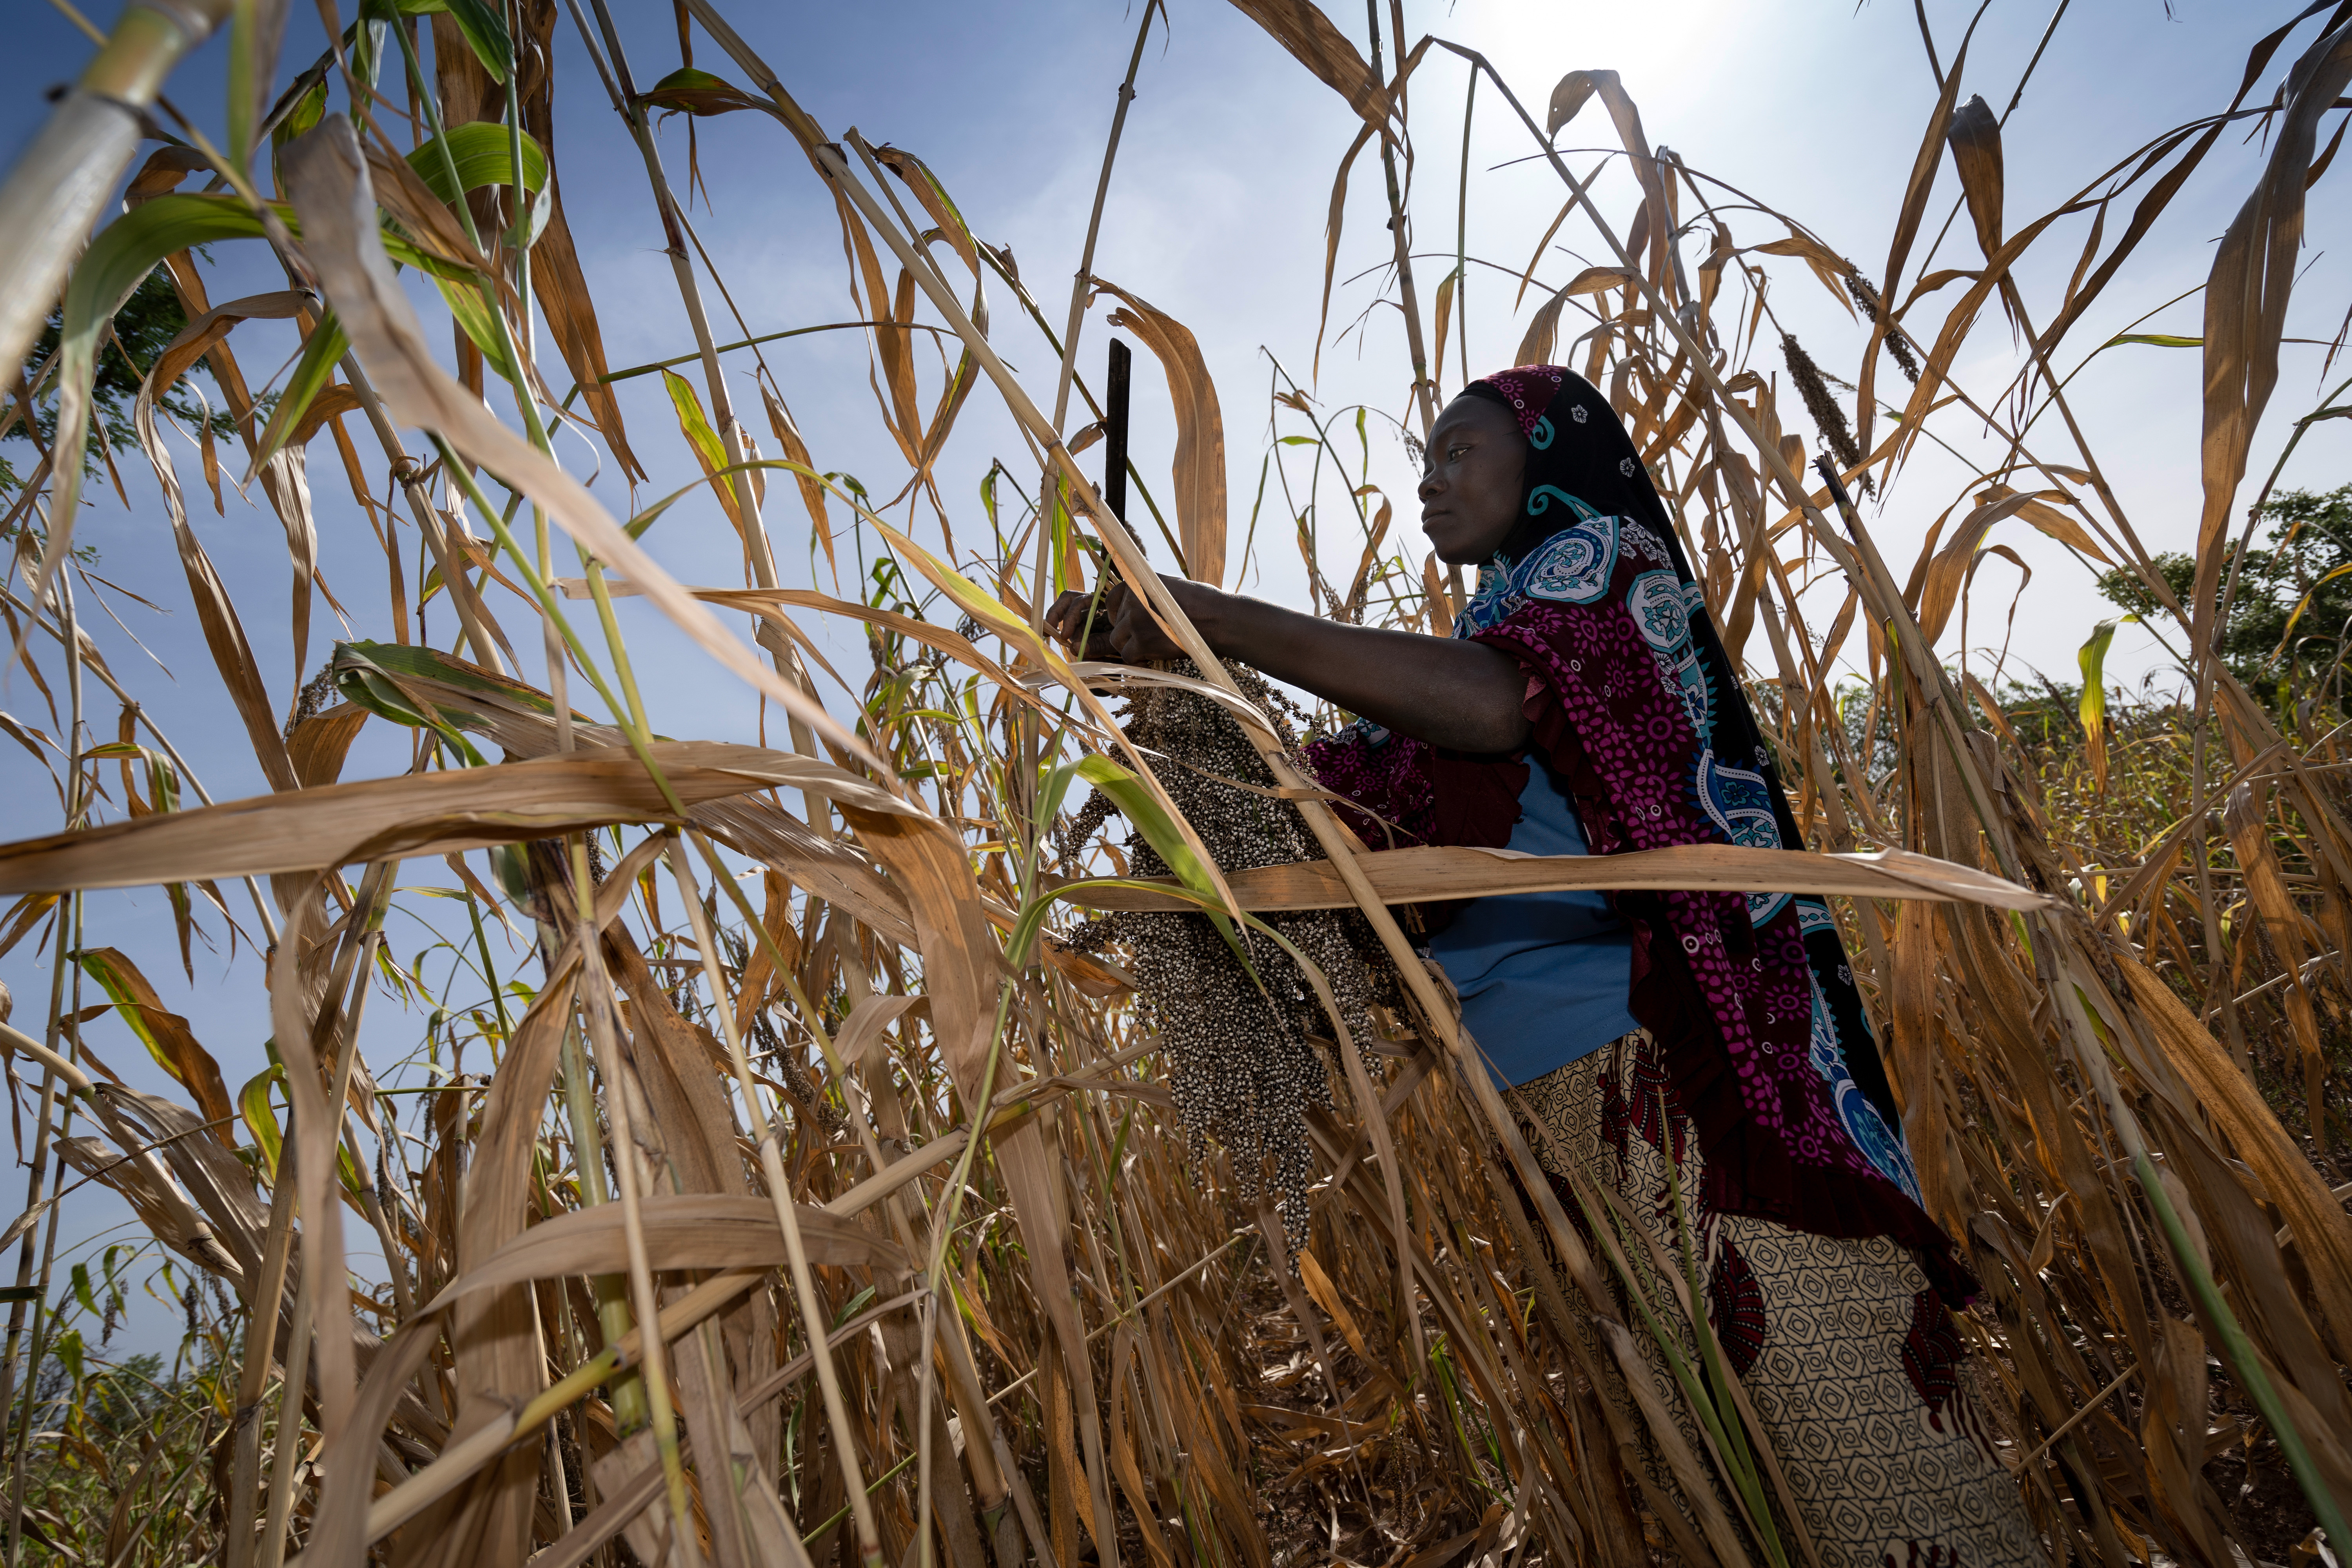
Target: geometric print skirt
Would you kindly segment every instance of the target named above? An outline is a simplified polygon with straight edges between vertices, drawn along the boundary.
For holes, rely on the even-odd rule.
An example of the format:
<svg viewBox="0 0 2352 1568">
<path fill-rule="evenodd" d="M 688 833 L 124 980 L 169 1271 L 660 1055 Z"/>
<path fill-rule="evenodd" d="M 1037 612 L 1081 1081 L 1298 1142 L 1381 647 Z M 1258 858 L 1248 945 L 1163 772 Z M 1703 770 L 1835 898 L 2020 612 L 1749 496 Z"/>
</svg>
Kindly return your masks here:
<svg viewBox="0 0 2352 1568">
<path fill-rule="evenodd" d="M 1655 1275 L 1661 1249 L 1679 1273 L 1705 1278 L 1707 1314 L 1726 1361 L 1743 1386 L 1824 1568 L 2042 1568 L 2051 1559 L 2028 1521 L 2019 1486 L 1996 1458 L 1969 1399 L 1965 1342 L 1908 1249 L 1886 1238 L 1824 1238 L 1752 1216 L 1697 1213 L 1701 1158 L 1693 1129 L 1674 1100 L 1659 1047 L 1643 1029 L 1506 1094 L 1535 1154 L 1580 1230 L 1591 1223 L 1570 1191 L 1570 1171 L 1618 1200 L 1619 1253 L 1641 1279 L 1657 1331 L 1679 1336 L 1685 1367 L 1704 1364 L 1675 1286 Z M 1739 1519 L 1652 1331 L 1630 1307 L 1622 1279 L 1596 1256 L 1655 1387 L 1733 1521 Z M 1693 1525 L 1697 1522 L 1622 1385 L 1601 1390 L 1640 1434 L 1649 1495 L 1670 1498 Z M 1595 1367 L 1616 1365 L 1582 1314 L 1571 1314 Z M 1650 1226 L 1646 1242 L 1628 1227 Z"/>
</svg>

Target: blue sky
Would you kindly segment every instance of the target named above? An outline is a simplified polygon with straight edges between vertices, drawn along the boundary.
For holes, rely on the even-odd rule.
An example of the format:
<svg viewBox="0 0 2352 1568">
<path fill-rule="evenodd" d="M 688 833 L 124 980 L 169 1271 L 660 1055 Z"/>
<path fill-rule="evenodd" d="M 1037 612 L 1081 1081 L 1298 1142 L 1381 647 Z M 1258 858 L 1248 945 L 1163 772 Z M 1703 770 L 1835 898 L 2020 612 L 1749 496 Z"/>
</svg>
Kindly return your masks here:
<svg viewBox="0 0 2352 1568">
<path fill-rule="evenodd" d="M 1308 377 L 1333 169 L 1357 127 L 1351 111 L 1231 5 L 1176 0 L 1146 49 L 1094 269 L 1186 323 L 1200 340 L 1223 403 L 1236 557 L 1268 437 L 1271 363 Z M 1875 278 L 1936 90 L 1909 5 L 1665 0 L 1642 5 L 1408 4 L 1408 24 L 1484 50 L 1538 115 L 1567 69 L 1617 69 L 1654 141 L 1760 204 L 1790 212 Z M 730 5 L 730 16 L 825 127 L 908 147 L 929 162 L 982 237 L 1009 247 L 1049 320 L 1065 312 L 1113 102 L 1140 16 L 1125 4 Z M 2049 209 L 2159 132 L 2227 102 L 2252 42 L 2298 7 L 2183 0 L 2072 0 L 2005 131 L 2010 227 Z M 699 121 L 696 228 L 752 332 L 842 320 L 853 314 L 832 208 L 798 150 L 762 115 Z M 557 167 L 614 366 L 674 356 L 692 347 L 639 161 L 567 21 L 558 30 Z M 130 506 L 100 486 L 79 525 L 105 576 L 161 606 L 111 605 L 176 680 L 86 605 L 112 666 L 163 720 L 218 799 L 264 787 L 212 672 L 144 464 L 122 468 Z M 2198 511 L 2199 355 L 2137 346 L 2103 354 L 2069 388 L 2094 447 L 2151 548 L 2187 548 Z M 1399 501 L 1400 533 L 1416 553 L 1408 466 L 1393 422 L 1408 411 L 1399 318 L 1373 302 L 1384 248 L 1378 165 L 1368 153 L 1353 176 L 1332 318 L 1315 394 L 1327 408 L 1371 407 L 1370 477 Z M 2227 133 L 2059 359 L 2063 370 L 2153 306 L 2197 287 L 2267 149 Z M 198 949 L 193 984 L 180 972 L 160 893 L 95 897 L 91 928 L 132 953 L 222 1061 L 232 1089 L 257 1069 L 268 1026 L 257 964 Z M 877 419 L 859 333 L 796 338 L 765 352 L 820 463 L 893 494 L 907 468 Z M 198 500 L 193 521 L 236 595 L 276 700 L 286 701 L 342 630 L 322 603 L 301 669 L 285 634 L 289 566 L 277 521 L 232 492 L 224 518 Z M 1491 91 L 1481 93 L 1470 144 L 1469 250 L 1517 269 L 1559 206 L 1558 184 L 1527 142 Z M 623 605 L 658 729 L 677 736 L 752 739 L 757 705 L 640 604 Z M 2106 606 L 2064 552 L 2023 528 L 1996 534 L 2033 569 L 2012 633 L 2015 656 L 2060 675 Z M 1452 251 L 1465 70 L 1434 54 L 1414 79 L 1416 249 Z M 380 633 L 384 565 L 325 441 L 311 449 L 323 570 L 362 637 Z M 938 470 L 960 544 L 985 537 L 976 486 L 994 457 L 1033 484 L 1021 438 L 987 387 L 974 395 Z M 1898 576 L 1989 449 L 1956 434 L 1957 455 L 1925 449 L 1872 516 Z M 2315 191 L 2290 336 L 2331 339 L 2346 311 L 2343 168 Z M 1993 0 L 1977 28 L 1963 81 L 2001 110 L 2051 19 L 2050 0 Z M 1778 263 L 1773 308 L 1829 372 L 1853 380 L 1865 333 L 1796 263 Z M 647 541 L 682 581 L 739 582 L 736 544 L 715 504 L 696 497 L 667 514 Z M 695 468 L 651 376 L 625 384 L 630 438 L 654 476 L 639 502 L 687 482 Z M 1505 279 L 1475 271 L 1466 301 L 1473 369 L 1508 363 L 1526 324 Z M 9 35 L 32 60 L 28 88 L 71 78 L 91 48 L 51 7 L 23 3 Z M 2315 403 L 2321 350 L 2290 345 L 2252 468 L 2266 472 L 2288 421 Z M 641 87 L 679 64 L 670 6 L 614 0 Z M 1001 288 L 992 289 L 998 344 L 1036 397 L 1050 400 L 1053 356 Z M 57 808 L 44 773 L 12 748 L 0 763 L 13 838 L 52 830 Z M 1171 433 L 1158 374 L 1139 355 L 1135 453 L 1163 497 Z M 2020 270 L 2042 321 L 2074 266 L 2087 217 L 2064 219 Z M 2283 481 L 2324 489 L 2352 479 L 2352 426 L 2317 426 Z M 1287 521 L 1270 506 L 1250 591 L 1303 602 Z M 216 39 L 173 77 L 174 101 L 216 131 L 226 55 Z M 1964 384 L 1990 399 L 2011 373 L 2014 345 L 1989 321 L 1958 368 Z M 787 578 L 811 580 L 805 519 L 781 483 L 767 508 Z M 284 286 L 257 246 L 221 247 L 213 298 Z M 48 973 L 26 945 L 0 961 L 22 1027 L 39 1028 Z M 257 321 L 232 340 L 249 379 L 266 380 L 293 349 L 291 331 Z M 134 1081 L 161 1083 L 120 1023 L 91 1024 L 89 1042 Z M 15 158 L 47 110 L 29 89 L 0 106 L 0 156 Z M 410 1048 L 416 1021 L 387 1007 L 372 1016 L 367 1051 L 379 1067 Z M 123 1214 L 93 1188 L 69 1201 L 62 1235 L 91 1236 Z M 404 767 L 405 742 L 374 725 L 345 776 Z M 1973 643 L 1997 640 L 2011 569 L 1989 565 Z M 2162 667 L 2145 633 L 2124 627 L 2109 666 L 2133 678 Z M 0 708 L 54 732 L 40 695 L 20 672 L 0 689 Z M 294 5 L 286 70 L 314 58 L 320 36 L 314 8 Z M 1937 0 L 1926 8 L 1948 68 L 1970 9 Z M 1775 220 L 1734 203 L 1726 219 L 1743 246 L 1782 237 Z M 746 355 L 729 362 L 739 408 L 768 446 Z M 1932 265 L 1962 268 L 1979 258 L 1964 216 Z M 2138 329 L 2195 334 L 2200 304 L 2189 298 Z M 1606 119 L 1592 107 L 1561 138 L 1563 147 L 1603 146 Z M 686 184 L 687 124 L 660 131 L 671 180 Z M 862 641 L 835 634 L 827 646 L 853 683 L 863 672 Z M 1107 304 L 1090 317 L 1080 366 L 1099 374 Z M 2250 97 L 2260 103 L 2315 29 L 2306 23 Z M 1926 245 L 1958 189 L 1947 164 L 1929 205 Z M 1612 173 L 1600 189 L 1620 231 L 1633 204 Z M 607 463 L 593 488 L 615 512 L 632 500 Z M 740 79 L 715 44 L 697 36 L 695 64 Z M 1582 263 L 1556 250 L 1537 269 L 1555 285 Z M 1559 242 L 1601 260 L 1591 232 L 1571 222 Z M 1334 22 L 1361 45 L 1362 13 L 1334 5 Z M 429 939 L 413 921 L 394 936 L 404 957 Z M 740 336 L 705 278 L 720 339 Z M 18 1176 L 0 1173 L 0 1211 L 15 1212 Z M 1792 395 L 1783 424 L 1811 433 Z M 1424 293 L 1445 267 L 1422 264 Z M 110 703 L 91 722 L 110 739 Z"/>
</svg>

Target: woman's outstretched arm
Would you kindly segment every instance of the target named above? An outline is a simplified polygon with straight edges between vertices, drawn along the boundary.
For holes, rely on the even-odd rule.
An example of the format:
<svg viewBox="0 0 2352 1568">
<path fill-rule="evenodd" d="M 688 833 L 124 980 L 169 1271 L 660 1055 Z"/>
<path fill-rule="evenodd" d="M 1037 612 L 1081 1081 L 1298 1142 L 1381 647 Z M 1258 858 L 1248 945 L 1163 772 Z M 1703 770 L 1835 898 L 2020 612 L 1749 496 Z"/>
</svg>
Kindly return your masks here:
<svg viewBox="0 0 2352 1568">
<path fill-rule="evenodd" d="M 1300 687 L 1385 727 L 1447 749 L 1475 753 L 1510 752 L 1524 744 L 1530 727 L 1520 708 L 1527 679 L 1512 658 L 1484 644 L 1344 625 L 1163 574 L 1162 581 L 1217 656 L 1239 660 L 1278 680 Z M 1065 593 L 1047 614 L 1047 628 L 1074 646 L 1093 620 L 1086 657 L 1134 662 L 1182 657 L 1182 651 L 1160 628 L 1139 596 L 1113 583 L 1097 604 L 1088 593 Z"/>
</svg>

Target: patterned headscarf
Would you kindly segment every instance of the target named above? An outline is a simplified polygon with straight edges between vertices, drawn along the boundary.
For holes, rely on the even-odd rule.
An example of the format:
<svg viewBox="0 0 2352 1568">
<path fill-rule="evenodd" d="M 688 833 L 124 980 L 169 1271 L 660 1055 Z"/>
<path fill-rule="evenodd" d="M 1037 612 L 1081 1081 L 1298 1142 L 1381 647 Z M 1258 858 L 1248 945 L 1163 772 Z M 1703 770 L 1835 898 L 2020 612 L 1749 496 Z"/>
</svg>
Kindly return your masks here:
<svg viewBox="0 0 2352 1568">
<path fill-rule="evenodd" d="M 1566 782 L 1593 854 L 1707 842 L 1802 849 L 1772 758 L 1664 505 L 1623 426 L 1597 389 L 1565 368 L 1539 364 L 1498 372 L 1466 389 L 1510 410 L 1528 445 L 1517 541 L 1537 542 L 1488 565 L 1454 632 L 1509 652 L 1527 672 L 1531 744 Z M 1701 1136 L 1707 1205 L 1838 1237 L 1886 1235 L 1917 1250 L 1940 1294 L 1956 1305 L 1975 1290 L 1942 1231 L 1923 1210 L 1895 1107 L 1831 914 L 1820 899 L 1786 893 L 1627 892 L 1612 897 L 1634 942 L 1629 1009 L 1666 1047 L 1673 1091 Z M 1511 763 L 1453 757 L 1405 738 L 1360 733 L 1309 752 L 1324 782 L 1436 842 L 1503 843 L 1517 790 L 1475 780 Z M 1500 818 L 1469 821 L 1446 797 L 1507 804 Z"/>
</svg>

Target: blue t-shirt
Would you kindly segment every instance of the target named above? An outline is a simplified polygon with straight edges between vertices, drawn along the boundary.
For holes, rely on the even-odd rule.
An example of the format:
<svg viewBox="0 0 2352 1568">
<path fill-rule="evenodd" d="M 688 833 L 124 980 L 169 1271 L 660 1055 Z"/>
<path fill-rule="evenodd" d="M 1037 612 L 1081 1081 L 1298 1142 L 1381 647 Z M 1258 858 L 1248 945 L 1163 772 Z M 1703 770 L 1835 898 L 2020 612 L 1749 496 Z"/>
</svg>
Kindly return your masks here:
<svg viewBox="0 0 2352 1568">
<path fill-rule="evenodd" d="M 1563 890 L 1485 897 L 1472 900 L 1430 944 L 1430 951 L 1460 994 L 1464 1025 L 1492 1064 L 1498 1088 L 1520 1086 L 1592 1052 L 1638 1027 L 1627 1008 L 1632 940 L 1599 891 Z M 1549 856 L 1588 854 L 1589 849 L 1572 803 L 1541 757 L 1530 756 L 1528 779 L 1519 797 L 1521 815 L 1506 847 L 1515 852 Z"/>
</svg>

